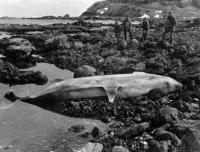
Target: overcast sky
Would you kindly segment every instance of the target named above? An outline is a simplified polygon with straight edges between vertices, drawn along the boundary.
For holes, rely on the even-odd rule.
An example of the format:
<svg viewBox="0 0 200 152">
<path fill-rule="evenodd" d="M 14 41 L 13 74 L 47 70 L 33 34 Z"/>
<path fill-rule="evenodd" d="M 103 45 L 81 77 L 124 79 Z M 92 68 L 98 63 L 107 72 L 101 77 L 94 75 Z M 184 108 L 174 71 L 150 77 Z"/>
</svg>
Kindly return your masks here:
<svg viewBox="0 0 200 152">
<path fill-rule="evenodd" d="M 50 15 L 54 15 L 59 16 L 59 15 L 63 16 L 65 14 L 70 14 L 70 16 L 78 16 L 82 13 L 91 5 L 95 2 L 100 0 L 0 0 L 0 17 L 4 16 L 21 17 L 36 17 Z"/>
</svg>

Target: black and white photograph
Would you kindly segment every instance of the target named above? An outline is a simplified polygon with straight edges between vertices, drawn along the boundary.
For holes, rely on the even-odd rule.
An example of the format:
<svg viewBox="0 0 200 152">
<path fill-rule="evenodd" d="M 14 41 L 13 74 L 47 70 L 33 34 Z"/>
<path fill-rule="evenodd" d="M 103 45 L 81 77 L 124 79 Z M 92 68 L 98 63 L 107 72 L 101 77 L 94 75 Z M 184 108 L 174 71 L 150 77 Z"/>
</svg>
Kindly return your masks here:
<svg viewBox="0 0 200 152">
<path fill-rule="evenodd" d="M 200 0 L 0 0 L 0 152 L 200 152 Z"/>
</svg>

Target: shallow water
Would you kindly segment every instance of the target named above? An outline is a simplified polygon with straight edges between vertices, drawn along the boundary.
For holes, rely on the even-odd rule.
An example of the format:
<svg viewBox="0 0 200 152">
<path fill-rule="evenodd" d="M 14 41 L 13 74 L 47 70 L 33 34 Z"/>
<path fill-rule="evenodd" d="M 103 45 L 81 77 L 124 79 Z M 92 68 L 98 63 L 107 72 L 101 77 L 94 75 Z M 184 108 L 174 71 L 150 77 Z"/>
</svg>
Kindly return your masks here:
<svg viewBox="0 0 200 152">
<path fill-rule="evenodd" d="M 13 24 L 28 25 L 33 24 L 42 25 L 57 24 L 61 23 L 65 24 L 75 22 L 73 21 L 68 19 L 64 20 L 54 19 L 26 19 L 15 18 L 11 19 L 0 19 L 0 24 Z"/>
<path fill-rule="evenodd" d="M 25 70 L 29 70 L 40 71 L 43 73 L 41 74 L 47 75 L 48 79 L 49 80 L 47 84 L 43 85 L 28 84 L 24 85 L 18 85 L 10 87 L 9 85 L 3 84 L 0 83 L 0 105 L 2 104 L 5 106 L 6 103 L 11 103 L 6 99 L 4 98 L 4 94 L 7 92 L 12 90 L 17 96 L 27 96 L 35 94 L 41 91 L 50 85 L 56 82 L 53 82 L 53 80 L 63 80 L 73 78 L 73 73 L 68 70 L 63 70 L 58 68 L 54 65 L 52 64 L 42 63 L 38 63 L 36 66 L 28 69 L 23 69 Z"/>
<path fill-rule="evenodd" d="M 24 70 L 32 70 L 36 71 L 38 70 L 48 77 L 49 80 L 47 84 L 41 86 L 32 84 L 18 85 L 10 87 L 4 84 L 0 84 L 0 132 L 2 133 L 0 139 L 0 151 L 5 149 L 3 148 L 7 146 L 9 150 L 18 150 L 22 152 L 28 152 L 47 151 L 54 151 L 58 146 L 61 151 L 68 151 L 69 147 L 73 149 L 76 149 L 88 142 L 88 139 L 80 138 L 77 133 L 69 132 L 68 129 L 73 125 L 81 125 L 85 126 L 85 131 L 91 132 L 91 131 L 95 126 L 100 128 L 104 130 L 107 126 L 107 125 L 97 120 L 78 118 L 73 118 L 66 116 L 59 115 L 49 111 L 45 110 L 33 105 L 19 101 L 12 103 L 3 97 L 5 93 L 11 90 L 18 96 L 27 96 L 32 95 L 41 91 L 50 85 L 58 81 L 73 78 L 73 73 L 68 70 L 63 70 L 58 68 L 52 64 L 42 63 L 38 63 L 37 66 L 27 69 L 21 69 Z"/>
<path fill-rule="evenodd" d="M 76 21 L 68 19 L 63 20 L 59 19 L 22 19 L 18 18 L 16 19 L 0 19 L 0 24 L 13 24 L 28 25 L 34 24 L 41 25 L 59 24 L 63 24 L 72 23 Z M 88 22 L 95 23 L 99 23 L 110 24 L 116 22 L 113 20 L 85 20 Z"/>
</svg>

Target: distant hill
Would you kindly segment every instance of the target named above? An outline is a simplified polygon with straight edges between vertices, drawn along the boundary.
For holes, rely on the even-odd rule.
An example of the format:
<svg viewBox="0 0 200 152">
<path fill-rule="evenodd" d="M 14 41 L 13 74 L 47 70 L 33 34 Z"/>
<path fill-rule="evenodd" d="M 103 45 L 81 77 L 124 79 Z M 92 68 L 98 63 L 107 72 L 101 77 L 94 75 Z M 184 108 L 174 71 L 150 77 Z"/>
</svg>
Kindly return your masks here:
<svg viewBox="0 0 200 152">
<path fill-rule="evenodd" d="M 198 17 L 200 13 L 200 0 L 105 0 L 107 1 L 102 1 L 94 3 L 91 7 L 89 7 L 87 11 L 82 14 L 82 16 L 96 16 L 117 17 L 123 17 L 128 15 L 131 17 L 139 17 L 145 14 L 150 15 L 148 16 L 154 17 L 160 10 L 164 14 L 170 10 L 174 12 L 177 16 L 186 17 L 191 17 L 196 16 Z"/>
</svg>

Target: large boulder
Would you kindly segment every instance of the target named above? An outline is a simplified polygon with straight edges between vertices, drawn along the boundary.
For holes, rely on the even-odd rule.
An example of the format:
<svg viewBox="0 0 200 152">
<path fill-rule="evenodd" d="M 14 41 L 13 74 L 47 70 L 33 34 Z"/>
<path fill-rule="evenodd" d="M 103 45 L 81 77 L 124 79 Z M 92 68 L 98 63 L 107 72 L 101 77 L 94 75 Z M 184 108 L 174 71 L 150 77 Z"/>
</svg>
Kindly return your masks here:
<svg viewBox="0 0 200 152">
<path fill-rule="evenodd" d="M 46 51 L 57 51 L 59 49 L 69 49 L 70 47 L 70 43 L 68 41 L 68 36 L 64 35 L 59 35 L 61 36 L 57 36 L 49 39 L 45 41 L 45 47 Z"/>
<path fill-rule="evenodd" d="M 119 50 L 123 50 L 123 49 L 127 48 L 127 44 L 128 46 L 127 41 L 123 40 L 120 40 L 117 45 L 117 49 Z"/>
<path fill-rule="evenodd" d="M 134 39 L 129 42 L 129 46 L 133 49 L 137 49 L 139 46 L 139 41 L 136 39 Z"/>
<path fill-rule="evenodd" d="M 0 39 L 0 43 L 1 49 L 5 49 L 4 50 L 9 46 L 9 38 L 2 38 L 4 39 Z"/>
<path fill-rule="evenodd" d="M 174 124 L 173 128 L 172 126 L 172 130 L 182 141 L 182 145 L 181 147 L 182 151 L 189 152 L 199 152 L 200 150 L 200 121 L 198 120 L 182 120 L 184 121 L 180 121 Z"/>
<path fill-rule="evenodd" d="M 111 56 L 111 57 L 106 58 L 105 62 L 105 66 L 104 71 L 107 73 L 109 73 L 109 71 L 113 73 L 121 73 L 122 70 L 127 67 L 130 59 L 126 57 L 115 56 Z"/>
<path fill-rule="evenodd" d="M 121 146 L 115 146 L 114 148 L 113 146 L 112 152 L 129 152 L 129 150 Z"/>
<path fill-rule="evenodd" d="M 155 118 L 153 119 L 153 123 L 156 125 L 160 126 L 166 124 L 166 123 L 173 124 L 174 121 L 178 121 L 180 118 L 180 114 L 178 110 L 178 109 L 170 107 L 164 107 L 157 111 Z"/>
<path fill-rule="evenodd" d="M 92 143 L 90 142 L 88 143 L 80 149 L 78 150 L 73 150 L 76 152 L 102 152 L 103 150 L 103 145 L 98 143 Z"/>
<path fill-rule="evenodd" d="M 28 40 L 21 38 L 11 38 L 13 39 L 9 39 L 9 45 L 15 45 L 19 46 L 23 44 L 24 45 L 31 45 L 31 44 Z"/>
<path fill-rule="evenodd" d="M 42 85 L 46 83 L 47 83 L 48 79 L 47 76 L 43 75 L 42 74 L 41 72 L 37 71 L 38 72 L 30 71 L 21 71 L 16 67 L 10 63 L 6 61 L 0 60 L 0 82 L 3 83 L 13 85 L 21 84 L 25 84 L 32 83 Z"/>
<path fill-rule="evenodd" d="M 151 140 L 149 144 L 149 151 L 154 152 L 175 152 L 173 151 L 172 150 L 173 146 L 170 140 L 163 140 L 161 141 Z"/>
<path fill-rule="evenodd" d="M 21 59 L 23 60 L 29 58 L 34 51 L 36 50 L 34 46 L 32 46 L 30 42 L 28 40 L 20 38 L 12 38 L 10 39 L 9 39 L 8 43 L 8 47 L 7 47 L 5 52 L 4 53 L 5 56 L 10 59 L 15 60 L 21 60 Z"/>
<path fill-rule="evenodd" d="M 85 77 L 92 76 L 96 75 L 96 71 L 97 73 L 96 69 L 90 66 L 86 65 L 83 65 L 79 67 L 74 71 L 74 77 L 76 78 L 81 77 Z"/>
<path fill-rule="evenodd" d="M 5 55 L 9 58 L 21 59 L 25 59 L 31 55 L 34 50 L 35 52 L 35 47 L 31 46 L 23 45 L 18 46 L 16 45 L 10 45 L 7 49 L 5 53 Z"/>
</svg>

